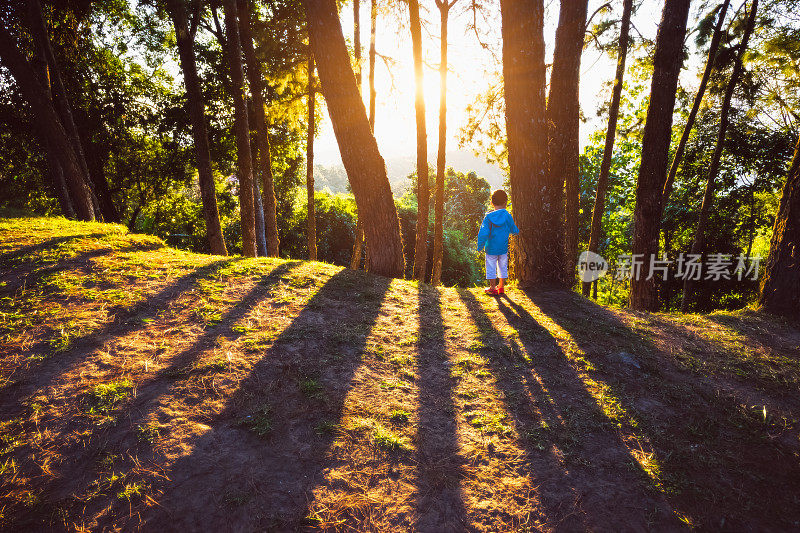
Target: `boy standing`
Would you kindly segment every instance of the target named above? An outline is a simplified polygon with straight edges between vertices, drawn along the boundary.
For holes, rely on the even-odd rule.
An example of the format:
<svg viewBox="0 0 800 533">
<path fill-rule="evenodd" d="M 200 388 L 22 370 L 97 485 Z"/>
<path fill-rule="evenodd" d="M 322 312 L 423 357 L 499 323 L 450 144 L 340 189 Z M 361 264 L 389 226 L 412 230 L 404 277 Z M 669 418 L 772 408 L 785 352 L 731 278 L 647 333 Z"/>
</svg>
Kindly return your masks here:
<svg viewBox="0 0 800 533">
<path fill-rule="evenodd" d="M 511 215 L 506 209 L 508 198 L 504 190 L 495 190 L 491 196 L 493 210 L 486 214 L 479 231 L 477 241 L 477 248 L 479 252 L 485 248 L 486 254 L 485 262 L 486 270 L 486 277 L 489 282 L 490 287 L 485 290 L 485 294 L 494 295 L 504 294 L 504 283 L 508 276 L 507 270 L 508 264 L 508 248 L 509 236 L 518 234 L 519 230 L 515 224 Z M 498 278 L 500 282 L 495 289 Z"/>
</svg>

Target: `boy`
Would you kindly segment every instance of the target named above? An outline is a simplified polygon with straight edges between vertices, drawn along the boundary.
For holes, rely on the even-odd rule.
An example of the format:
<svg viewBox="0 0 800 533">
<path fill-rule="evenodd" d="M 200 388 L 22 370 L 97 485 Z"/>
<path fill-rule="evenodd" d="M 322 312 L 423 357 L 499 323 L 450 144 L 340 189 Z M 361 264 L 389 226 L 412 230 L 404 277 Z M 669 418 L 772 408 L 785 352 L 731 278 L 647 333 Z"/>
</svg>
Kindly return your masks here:
<svg viewBox="0 0 800 533">
<path fill-rule="evenodd" d="M 508 276 L 507 272 L 508 262 L 508 245 L 510 233 L 516 235 L 519 231 L 511 215 L 506 209 L 508 198 L 504 190 L 497 190 L 492 193 L 491 198 L 493 210 L 486 214 L 479 231 L 477 241 L 477 248 L 479 252 L 485 248 L 486 254 L 485 260 L 486 272 L 486 277 L 489 282 L 490 287 L 485 290 L 485 294 L 496 295 L 504 294 L 504 283 Z M 499 278 L 499 284 L 496 289 L 497 278 Z"/>
</svg>

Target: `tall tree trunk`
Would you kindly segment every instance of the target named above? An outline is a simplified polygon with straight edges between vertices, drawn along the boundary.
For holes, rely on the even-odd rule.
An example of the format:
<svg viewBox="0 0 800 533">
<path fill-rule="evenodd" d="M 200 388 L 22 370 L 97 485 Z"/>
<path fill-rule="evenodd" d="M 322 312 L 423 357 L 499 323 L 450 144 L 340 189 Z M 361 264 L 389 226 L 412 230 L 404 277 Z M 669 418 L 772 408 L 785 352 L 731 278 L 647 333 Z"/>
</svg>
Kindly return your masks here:
<svg viewBox="0 0 800 533">
<path fill-rule="evenodd" d="M 375 73 L 376 51 L 376 32 L 377 10 L 377 0 L 371 0 L 370 13 L 370 37 L 369 60 L 369 124 L 374 133 L 375 117 L 376 94 L 375 85 Z"/>
<path fill-rule="evenodd" d="M 561 1 L 547 109 L 548 139 L 548 169 L 550 176 L 547 181 L 565 183 L 565 249 L 564 278 L 568 286 L 575 284 L 575 274 L 578 252 L 578 222 L 580 191 L 579 168 L 579 97 L 580 63 L 583 48 L 588 0 Z"/>
<path fill-rule="evenodd" d="M 415 79 L 415 109 L 417 140 L 417 157 L 416 161 L 417 175 L 417 194 L 418 208 L 413 273 L 413 278 L 424 281 L 426 273 L 427 257 L 427 245 L 429 221 L 429 202 L 430 196 L 428 184 L 427 138 L 424 93 L 424 79 L 422 49 L 422 39 L 418 0 L 408 0 Z"/>
<path fill-rule="evenodd" d="M 637 181 L 632 254 L 640 254 L 648 266 L 650 257 L 658 254 L 662 192 L 667 170 L 669 145 L 671 136 L 672 116 L 676 95 L 677 83 L 683 56 L 683 45 L 689 10 L 690 0 L 670 0 L 665 3 L 657 35 L 649 106 L 643 134 L 641 162 Z M 630 307 L 639 310 L 657 310 L 659 305 L 655 279 L 644 276 L 631 278 Z"/>
<path fill-rule="evenodd" d="M 770 249 L 761 283 L 759 303 L 763 310 L 788 317 L 800 318 L 800 143 L 799 138 L 783 190 L 770 243 Z"/>
<path fill-rule="evenodd" d="M 362 221 L 368 250 L 368 270 L 377 274 L 393 277 L 402 277 L 404 269 L 403 248 L 399 222 L 384 162 L 370 128 L 365 109 L 356 85 L 334 0 L 304 0 L 312 48 L 322 89 L 345 168 L 356 200 L 359 216 Z"/>
<path fill-rule="evenodd" d="M 355 76 L 359 93 L 361 92 L 362 84 L 361 56 L 360 35 L 360 0 L 354 0 L 354 54 L 356 62 Z M 350 268 L 355 270 L 359 268 L 364 250 L 364 236 L 363 225 L 357 211 L 356 215 L 357 221 L 354 239 L 354 245 L 351 260 Z M 374 50 L 371 43 L 370 56 L 370 63 L 371 67 L 370 74 L 370 116 L 369 120 L 371 131 L 374 127 L 374 74 L 373 70 L 374 66 Z M 371 15 L 371 37 L 374 43 L 374 26 L 375 22 Z M 372 0 L 373 5 L 376 0 Z"/>
<path fill-rule="evenodd" d="M 356 227 L 354 237 L 354 247 L 351 259 L 350 268 L 354 270 L 359 269 L 361 263 L 361 259 L 364 251 L 364 231 L 360 216 L 357 211 L 356 216 Z"/>
<path fill-rule="evenodd" d="M 63 170 L 56 157 L 49 145 L 45 141 L 45 148 L 48 164 L 48 168 L 51 180 L 63 214 L 66 218 L 71 219 L 77 218 L 69 195 L 69 191 L 64 176 Z"/>
<path fill-rule="evenodd" d="M 315 109 L 314 64 L 314 58 L 309 46 L 308 61 L 308 115 L 306 180 L 307 192 L 308 213 L 307 220 L 307 240 L 310 260 L 317 260 L 316 229 L 314 174 L 313 168 L 314 160 Z"/>
<path fill-rule="evenodd" d="M 76 155 L 73 146 L 45 89 L 39 81 L 33 68 L 22 54 L 18 45 L 5 28 L 0 27 L 0 60 L 10 72 L 18 84 L 22 94 L 28 103 L 35 118 L 34 124 L 43 142 L 50 146 L 63 171 L 77 217 L 82 220 L 94 220 L 94 209 L 91 198 L 91 193 Z"/>
<path fill-rule="evenodd" d="M 547 147 L 547 125 L 545 119 L 545 78 L 543 20 L 543 0 L 501 0 L 503 51 L 503 70 L 512 208 L 520 232 L 516 239 L 514 251 L 514 270 L 522 286 L 564 286 L 563 185 L 561 179 L 552 181 L 546 171 Z"/>
<path fill-rule="evenodd" d="M 105 222 L 117 223 L 121 222 L 121 216 L 113 202 L 111 188 L 105 174 L 104 164 L 107 159 L 109 151 L 104 149 L 96 144 L 90 143 L 87 141 L 82 144 L 86 146 L 85 155 L 86 160 L 89 170 L 89 175 L 93 184 L 99 208 Z M 81 120 L 82 116 L 77 114 L 78 124 L 82 124 Z"/>
<path fill-rule="evenodd" d="M 181 0 L 169 0 L 168 9 L 175 28 L 177 44 L 187 97 L 188 110 L 191 119 L 202 204 L 208 242 L 212 255 L 228 255 L 220 223 L 211 161 L 210 150 L 205 120 L 204 102 L 199 80 L 193 48 L 195 23 L 189 28 L 187 13 Z"/>
<path fill-rule="evenodd" d="M 750 36 L 754 26 L 758 4 L 758 0 L 753 0 L 732 73 L 727 85 L 726 90 L 722 104 L 719 129 L 714 152 L 709 167 L 706 185 L 693 240 L 690 253 L 695 254 L 705 253 L 706 235 L 706 226 L 714 195 L 715 184 L 725 140 L 729 119 L 729 113 L 733 93 L 741 72 L 743 55 L 747 49 Z M 686 278 L 683 284 L 683 293 L 681 307 L 682 312 L 687 312 L 694 304 L 693 298 L 698 282 Z"/>
<path fill-rule="evenodd" d="M 75 219 L 75 213 L 64 176 L 63 171 L 56 156 L 48 143 L 44 140 L 43 144 L 47 158 L 49 175 L 63 214 L 67 219 Z M 49 70 L 44 52 L 41 47 L 37 47 L 37 56 L 30 62 L 39 77 L 39 81 L 52 103 L 52 97 Z"/>
<path fill-rule="evenodd" d="M 685 126 L 674 155 L 662 192 L 662 210 L 666 207 L 678 169 L 680 165 L 687 142 L 692 129 L 704 95 L 710 75 L 713 69 L 716 55 L 722 35 L 722 28 L 730 0 L 725 0 L 719 9 L 718 17 L 710 45 L 705 68 Z"/>
<path fill-rule="evenodd" d="M 247 108 L 244 91 L 244 77 L 238 25 L 236 0 L 224 0 L 225 29 L 227 45 L 227 58 L 229 66 L 231 79 L 231 95 L 233 99 L 239 182 L 243 255 L 250 257 L 256 257 L 255 225 L 252 162 Z"/>
<path fill-rule="evenodd" d="M 590 236 L 588 250 L 597 254 L 601 233 L 603 216 L 605 209 L 605 197 L 608 185 L 608 179 L 612 160 L 621 95 L 623 84 L 628 46 L 629 31 L 633 0 L 624 0 L 618 48 L 618 59 L 611 101 L 609 109 L 609 117 L 603 155 L 601 164 L 591 222 Z M 588 297 L 591 283 L 584 282 L 582 286 L 583 296 Z"/>
<path fill-rule="evenodd" d="M 264 173 L 260 162 L 265 161 L 269 165 L 269 153 L 265 156 L 261 149 L 261 137 L 267 135 L 265 119 L 259 128 L 259 115 L 264 116 L 264 105 L 262 91 L 256 91 L 256 86 L 261 87 L 261 74 L 253 45 L 253 39 L 250 29 L 250 7 L 247 0 L 238 0 L 236 7 L 238 13 L 239 39 L 244 53 L 247 81 L 250 87 L 251 98 L 248 102 L 247 115 L 248 126 L 250 130 L 250 159 L 253 165 L 253 210 L 256 220 L 256 256 L 267 257 L 267 244 L 266 227 L 264 223 L 264 204 L 261 199 L 261 177 Z M 260 109 L 256 102 L 257 94 L 261 104 Z"/>
<path fill-rule="evenodd" d="M 42 12 L 39 0 L 29 0 L 28 5 L 32 34 L 37 45 L 43 52 L 50 70 L 50 77 L 52 85 L 55 108 L 59 115 L 63 127 L 73 148 L 83 179 L 88 187 L 93 207 L 94 216 L 99 218 L 102 214 L 99 209 L 99 203 L 94 190 L 94 185 L 91 178 L 78 132 L 57 63 L 55 59 Z"/>
<path fill-rule="evenodd" d="M 431 285 L 439 285 L 441 281 L 443 250 L 444 183 L 445 179 L 446 147 L 446 101 L 447 87 L 448 49 L 447 41 L 448 35 L 448 25 L 449 11 L 457 0 L 435 0 L 440 13 L 441 27 L 440 60 L 440 90 L 439 113 L 438 146 L 435 203 L 435 214 L 433 260 L 431 280 Z"/>
<path fill-rule="evenodd" d="M 255 232 L 257 256 L 262 257 L 267 257 L 267 248 L 265 230 L 264 209 L 261 197 L 261 186 L 258 172 L 257 172 L 260 155 L 258 147 L 258 128 L 255 121 L 255 117 L 258 112 L 251 99 L 247 99 L 248 111 L 248 124 L 250 133 L 251 159 L 254 167 L 253 178 L 253 188 L 255 227 Z"/>
<path fill-rule="evenodd" d="M 362 83 L 361 53 L 360 32 L 360 0 L 353 0 L 354 32 L 354 57 L 356 65 L 355 72 L 357 86 L 360 94 Z"/>
<path fill-rule="evenodd" d="M 239 11 L 241 38 L 247 69 L 247 74 L 253 100 L 256 128 L 257 155 L 255 163 L 261 187 L 261 203 L 265 228 L 266 248 L 266 255 L 277 258 L 279 254 L 279 241 L 277 223 L 277 206 L 274 189 L 274 178 L 271 162 L 271 148 L 269 138 L 269 131 L 266 118 L 266 105 L 264 95 L 264 85 L 259 64 L 256 58 L 252 33 L 252 17 L 255 12 L 249 0 L 239 0 Z"/>
</svg>

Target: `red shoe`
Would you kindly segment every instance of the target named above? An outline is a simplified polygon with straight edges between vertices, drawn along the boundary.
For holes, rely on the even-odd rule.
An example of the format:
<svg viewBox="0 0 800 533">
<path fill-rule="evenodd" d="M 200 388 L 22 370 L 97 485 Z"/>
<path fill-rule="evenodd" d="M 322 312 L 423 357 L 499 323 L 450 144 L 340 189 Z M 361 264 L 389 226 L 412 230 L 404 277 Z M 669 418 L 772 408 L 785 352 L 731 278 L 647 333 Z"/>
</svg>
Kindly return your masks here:
<svg viewBox="0 0 800 533">
<path fill-rule="evenodd" d="M 488 288 L 484 290 L 485 294 L 495 296 L 500 294 L 497 290 L 490 288 Z"/>
<path fill-rule="evenodd" d="M 497 294 L 502 295 L 504 294 L 504 288 L 502 287 L 500 287 L 496 289 Z"/>
</svg>

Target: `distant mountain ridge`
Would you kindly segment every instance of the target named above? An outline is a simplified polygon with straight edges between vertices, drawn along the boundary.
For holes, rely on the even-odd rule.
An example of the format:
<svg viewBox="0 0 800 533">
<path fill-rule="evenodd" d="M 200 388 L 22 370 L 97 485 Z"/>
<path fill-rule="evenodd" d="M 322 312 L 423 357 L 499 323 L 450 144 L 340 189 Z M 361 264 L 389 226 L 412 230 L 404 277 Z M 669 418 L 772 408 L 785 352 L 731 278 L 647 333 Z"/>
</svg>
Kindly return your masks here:
<svg viewBox="0 0 800 533">
<path fill-rule="evenodd" d="M 446 167 L 452 167 L 457 171 L 466 173 L 474 171 L 488 182 L 493 189 L 501 188 L 505 177 L 502 171 L 498 166 L 490 164 L 465 150 L 458 150 L 447 153 Z M 397 197 L 402 196 L 411 184 L 408 176 L 416 170 L 416 160 L 414 156 L 385 158 L 388 177 L 393 194 Z M 346 171 L 342 165 L 314 165 L 314 173 L 315 189 L 321 191 L 328 190 L 332 193 L 348 193 L 348 181 Z M 435 156 L 430 162 L 433 167 L 435 163 Z"/>
</svg>

